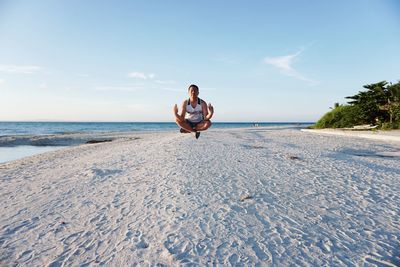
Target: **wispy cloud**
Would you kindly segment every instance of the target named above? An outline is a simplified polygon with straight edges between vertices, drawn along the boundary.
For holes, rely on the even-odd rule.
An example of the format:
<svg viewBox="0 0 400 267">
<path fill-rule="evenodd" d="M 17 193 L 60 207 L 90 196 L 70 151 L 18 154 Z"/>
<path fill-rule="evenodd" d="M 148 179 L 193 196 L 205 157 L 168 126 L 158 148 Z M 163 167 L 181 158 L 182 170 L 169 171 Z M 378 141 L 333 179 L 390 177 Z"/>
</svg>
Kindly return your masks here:
<svg viewBox="0 0 400 267">
<path fill-rule="evenodd" d="M 0 85 L 5 83 L 5 80 L 1 79 L 0 80 Z"/>
<path fill-rule="evenodd" d="M 277 68 L 282 74 L 304 81 L 314 84 L 318 83 L 318 82 L 307 77 L 296 70 L 293 66 L 294 63 L 298 57 L 303 51 L 303 49 L 296 52 L 296 53 L 284 56 L 272 57 L 268 57 L 264 58 L 264 63 L 271 65 Z"/>
<path fill-rule="evenodd" d="M 31 74 L 36 73 L 41 70 L 42 70 L 42 68 L 38 66 L 24 66 L 6 65 L 0 65 L 0 72 L 8 73 L 23 74 Z"/>
<path fill-rule="evenodd" d="M 138 72 L 132 72 L 128 74 L 128 77 L 142 79 L 146 80 L 149 79 L 153 79 L 155 76 L 156 75 L 152 73 L 146 74 L 148 73 Z"/>
</svg>

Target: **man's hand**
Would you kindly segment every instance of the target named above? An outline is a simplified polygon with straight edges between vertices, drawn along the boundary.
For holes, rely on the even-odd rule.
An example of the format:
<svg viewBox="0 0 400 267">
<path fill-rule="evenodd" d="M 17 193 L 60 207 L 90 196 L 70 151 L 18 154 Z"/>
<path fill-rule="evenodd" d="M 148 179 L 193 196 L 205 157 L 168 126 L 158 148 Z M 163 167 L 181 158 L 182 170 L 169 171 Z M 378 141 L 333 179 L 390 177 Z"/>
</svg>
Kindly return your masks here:
<svg viewBox="0 0 400 267">
<path fill-rule="evenodd" d="M 177 117 L 179 116 L 178 113 L 178 107 L 176 103 L 173 108 L 174 115 Z"/>
<path fill-rule="evenodd" d="M 211 104 L 210 102 L 208 105 L 208 110 L 210 114 L 213 114 L 214 112 L 214 108 Z"/>
<path fill-rule="evenodd" d="M 206 113 L 208 113 L 206 117 L 205 116 L 205 120 L 210 120 L 212 118 L 214 111 L 214 109 L 212 105 L 211 104 L 210 102 L 207 107 L 208 112 Z"/>
</svg>

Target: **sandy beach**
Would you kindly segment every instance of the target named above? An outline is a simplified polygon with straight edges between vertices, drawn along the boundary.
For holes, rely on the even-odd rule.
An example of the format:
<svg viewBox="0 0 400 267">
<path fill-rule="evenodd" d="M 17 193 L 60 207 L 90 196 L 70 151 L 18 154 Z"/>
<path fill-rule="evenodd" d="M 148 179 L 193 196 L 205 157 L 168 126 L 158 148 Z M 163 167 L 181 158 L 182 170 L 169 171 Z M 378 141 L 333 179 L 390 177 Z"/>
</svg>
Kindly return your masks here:
<svg viewBox="0 0 400 267">
<path fill-rule="evenodd" d="M 284 127 L 240 129 L 212 129 L 203 133 L 197 141 L 193 136 L 173 132 L 155 133 L 138 133 L 116 138 L 111 142 L 80 145 L 0 164 L 0 266 L 226 266 L 400 266 L 400 142 L 317 134 Z"/>
<path fill-rule="evenodd" d="M 386 142 L 400 142 L 400 130 L 390 130 L 386 131 L 378 130 L 372 131 L 374 130 L 361 131 L 355 130 L 333 129 L 302 129 L 301 131 L 310 133 L 314 133 L 324 135 L 330 135 L 345 136 L 353 138 L 362 138 L 369 139 L 378 140 Z"/>
</svg>

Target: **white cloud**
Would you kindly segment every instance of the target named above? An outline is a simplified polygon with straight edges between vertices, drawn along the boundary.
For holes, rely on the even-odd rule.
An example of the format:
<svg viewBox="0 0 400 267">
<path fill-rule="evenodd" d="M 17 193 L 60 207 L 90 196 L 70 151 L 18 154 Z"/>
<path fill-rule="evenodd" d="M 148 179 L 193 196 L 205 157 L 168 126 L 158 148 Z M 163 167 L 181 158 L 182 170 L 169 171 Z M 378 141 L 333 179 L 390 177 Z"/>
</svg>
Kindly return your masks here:
<svg viewBox="0 0 400 267">
<path fill-rule="evenodd" d="M 0 80 L 0 85 L 5 83 L 5 80 L 1 79 Z"/>
<path fill-rule="evenodd" d="M 79 77 L 89 77 L 89 75 L 87 74 L 78 74 Z"/>
<path fill-rule="evenodd" d="M 0 72 L 10 73 L 23 74 L 32 74 L 37 72 L 41 70 L 42 68 L 38 66 L 24 66 L 6 65 L 0 65 Z"/>
<path fill-rule="evenodd" d="M 279 69 L 280 72 L 285 75 L 288 76 L 301 80 L 308 82 L 312 84 L 316 84 L 318 82 L 308 78 L 296 70 L 292 66 L 297 58 L 303 51 L 302 49 L 294 54 L 286 55 L 287 56 L 273 57 L 267 57 L 264 59 L 264 63 L 271 65 Z"/>
<path fill-rule="evenodd" d="M 132 72 L 128 74 L 128 77 L 134 78 L 145 79 L 143 80 L 149 79 L 153 79 L 155 76 L 156 75 L 152 73 L 148 74 L 141 72 Z"/>
</svg>

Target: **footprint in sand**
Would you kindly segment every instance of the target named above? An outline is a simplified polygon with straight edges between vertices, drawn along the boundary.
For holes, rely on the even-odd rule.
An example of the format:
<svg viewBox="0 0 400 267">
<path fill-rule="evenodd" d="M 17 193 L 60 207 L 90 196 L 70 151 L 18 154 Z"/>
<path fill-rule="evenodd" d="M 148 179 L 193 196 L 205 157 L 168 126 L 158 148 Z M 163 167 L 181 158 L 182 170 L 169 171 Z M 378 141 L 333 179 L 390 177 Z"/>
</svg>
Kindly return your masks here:
<svg viewBox="0 0 400 267">
<path fill-rule="evenodd" d="M 126 238 L 124 239 L 129 240 L 136 240 L 134 239 L 138 240 L 142 235 L 141 231 L 137 230 L 133 231 L 129 230 L 126 233 Z"/>
<path fill-rule="evenodd" d="M 91 177 L 93 182 L 103 182 L 115 175 L 123 172 L 119 169 L 101 169 L 93 168 L 86 172 L 86 176 Z"/>
<path fill-rule="evenodd" d="M 18 262 L 22 263 L 27 261 L 31 259 L 34 255 L 33 250 L 27 250 L 20 254 L 18 258 Z"/>
<path fill-rule="evenodd" d="M 265 250 L 261 247 L 260 243 L 255 240 L 255 238 L 249 238 L 248 241 L 249 244 L 259 260 L 263 261 L 267 261 L 271 258 L 270 257 Z"/>
<path fill-rule="evenodd" d="M 131 250 L 134 250 L 134 248 L 141 249 L 145 249 L 149 247 L 150 246 L 148 242 L 146 240 L 141 231 L 137 230 L 134 231 L 128 230 L 125 235 L 126 236 L 124 241 L 128 241 L 131 243 L 135 244 L 133 249 L 132 247 Z"/>
<path fill-rule="evenodd" d="M 209 252 L 209 245 L 211 242 L 211 240 L 207 239 L 202 239 L 204 240 L 200 240 L 195 246 L 194 251 L 195 251 L 197 255 L 202 256 Z"/>
<path fill-rule="evenodd" d="M 167 236 L 167 240 L 164 242 L 164 246 L 173 256 L 174 254 L 177 259 L 181 259 L 185 257 L 192 248 L 190 243 L 184 240 L 181 240 L 181 237 L 176 234 L 171 234 Z"/>
<path fill-rule="evenodd" d="M 70 245 L 79 239 L 83 232 L 84 231 L 79 231 L 81 232 L 77 232 L 70 235 L 63 240 L 62 240 L 65 245 Z"/>
<path fill-rule="evenodd" d="M 188 216 L 188 214 L 186 213 L 181 213 L 178 217 L 179 220 L 185 220 Z"/>
<path fill-rule="evenodd" d="M 9 235 L 14 234 L 18 232 L 25 227 L 29 228 L 27 229 L 32 229 L 35 227 L 35 223 L 39 221 L 39 219 L 38 217 L 34 217 L 30 220 L 27 220 L 23 221 L 14 227 L 7 228 L 5 232 L 5 235 Z"/>
<path fill-rule="evenodd" d="M 149 247 L 149 244 L 145 241 L 143 237 L 142 237 L 139 242 L 139 243 L 136 244 L 136 247 L 140 249 L 145 249 Z"/>
<path fill-rule="evenodd" d="M 171 214 L 175 212 L 174 205 L 170 204 L 166 205 L 164 209 L 166 210 L 164 211 L 168 214 Z"/>
<path fill-rule="evenodd" d="M 332 242 L 328 239 L 323 239 L 318 242 L 318 247 L 325 253 L 330 253 L 331 251 L 331 247 L 333 246 Z"/>
</svg>

